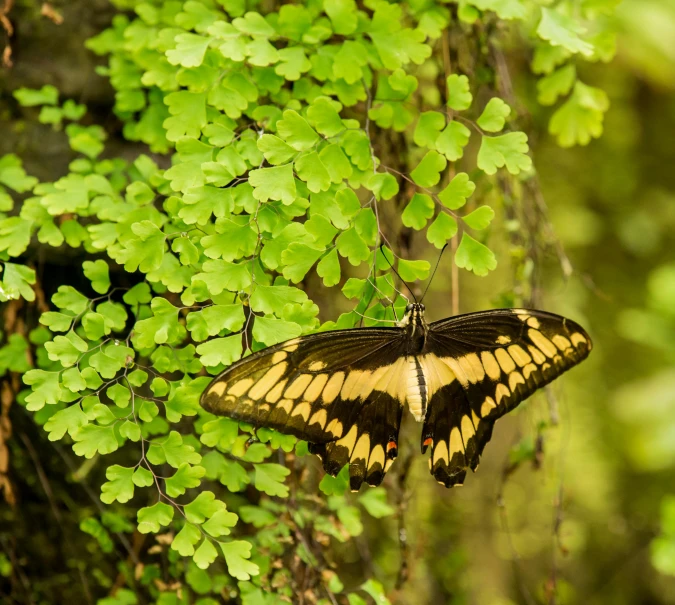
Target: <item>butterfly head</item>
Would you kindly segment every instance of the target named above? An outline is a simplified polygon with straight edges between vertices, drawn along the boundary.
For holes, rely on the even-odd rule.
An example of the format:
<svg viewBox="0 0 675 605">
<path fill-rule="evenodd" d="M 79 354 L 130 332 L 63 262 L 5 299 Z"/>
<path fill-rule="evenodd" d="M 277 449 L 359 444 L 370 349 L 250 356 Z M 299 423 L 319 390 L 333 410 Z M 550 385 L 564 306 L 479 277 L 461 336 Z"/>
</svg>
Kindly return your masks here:
<svg viewBox="0 0 675 605">
<path fill-rule="evenodd" d="M 418 303 L 411 303 L 407 305 L 403 319 L 398 324 L 399 327 L 414 326 L 422 326 L 426 325 L 424 318 L 425 308 L 424 304 Z"/>
</svg>

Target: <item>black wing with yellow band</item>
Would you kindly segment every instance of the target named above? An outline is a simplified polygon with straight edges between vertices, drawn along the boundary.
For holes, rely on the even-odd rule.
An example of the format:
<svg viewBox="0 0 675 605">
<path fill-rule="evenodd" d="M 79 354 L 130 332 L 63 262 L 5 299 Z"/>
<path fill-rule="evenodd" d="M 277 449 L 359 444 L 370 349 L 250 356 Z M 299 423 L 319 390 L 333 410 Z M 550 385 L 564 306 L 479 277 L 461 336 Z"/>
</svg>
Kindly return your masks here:
<svg viewBox="0 0 675 605">
<path fill-rule="evenodd" d="M 560 316 L 536 310 L 507 309 L 468 314 L 432 323 L 429 327 L 428 350 L 439 357 L 442 363 L 450 367 L 456 379 L 439 390 L 430 400 L 422 432 L 422 451 L 431 448 L 430 469 L 435 478 L 446 486 L 462 484 L 468 467 L 475 471 L 483 449 L 491 437 L 494 422 L 537 390 L 586 358 L 592 347 L 590 337 L 577 323 Z"/>
<path fill-rule="evenodd" d="M 349 464 L 351 489 L 358 489 L 363 482 L 378 486 L 397 454 L 399 429 L 405 404 L 422 424 L 422 451 L 431 450 L 430 467 L 435 479 L 449 487 L 463 482 L 468 467 L 475 471 L 481 454 L 492 433 L 494 422 L 537 390 L 585 358 L 591 349 L 591 340 L 578 324 L 559 316 L 539 311 L 505 309 L 467 314 L 426 325 L 423 305 L 410 305 L 403 322 L 397 328 L 367 328 L 326 332 L 297 338 L 263 350 L 233 364 L 209 384 L 200 403 L 210 412 L 297 436 L 310 442 L 310 451 L 319 455 L 327 472 L 335 476 L 344 465 Z"/>
<path fill-rule="evenodd" d="M 213 381 L 202 396 L 201 404 L 209 412 L 250 423 L 257 427 L 268 427 L 309 441 L 311 451 L 319 455 L 327 472 L 335 476 L 345 464 L 349 463 L 352 489 L 358 489 L 364 480 L 373 485 L 379 485 L 394 456 L 405 398 L 402 367 L 406 342 L 401 328 L 369 328 L 327 332 L 301 337 L 260 351 L 235 363 Z"/>
</svg>

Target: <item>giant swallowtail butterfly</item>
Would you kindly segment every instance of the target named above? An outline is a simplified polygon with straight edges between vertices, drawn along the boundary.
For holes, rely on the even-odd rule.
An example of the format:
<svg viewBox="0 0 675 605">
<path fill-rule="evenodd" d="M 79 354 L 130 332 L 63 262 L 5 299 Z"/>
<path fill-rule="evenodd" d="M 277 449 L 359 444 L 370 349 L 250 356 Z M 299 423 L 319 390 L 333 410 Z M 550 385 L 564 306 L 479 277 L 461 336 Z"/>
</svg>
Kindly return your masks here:
<svg viewBox="0 0 675 605">
<path fill-rule="evenodd" d="M 404 318 L 393 328 L 360 328 L 325 332 L 299 337 L 257 352 L 237 362 L 216 377 L 203 393 L 200 404 L 209 412 L 286 433 L 310 442 L 310 451 L 319 455 L 327 472 L 335 476 L 348 462 L 351 488 L 357 491 L 364 480 L 371 485 L 379 485 L 397 456 L 399 427 L 405 405 L 422 427 L 421 450 L 430 450 L 429 464 L 432 475 L 447 488 L 464 482 L 467 468 L 476 469 L 481 454 L 492 433 L 494 422 L 538 389 L 584 359 L 593 347 L 587 333 L 573 321 L 540 310 L 506 309 L 465 314 L 426 324 L 423 304 L 408 304 Z"/>
</svg>

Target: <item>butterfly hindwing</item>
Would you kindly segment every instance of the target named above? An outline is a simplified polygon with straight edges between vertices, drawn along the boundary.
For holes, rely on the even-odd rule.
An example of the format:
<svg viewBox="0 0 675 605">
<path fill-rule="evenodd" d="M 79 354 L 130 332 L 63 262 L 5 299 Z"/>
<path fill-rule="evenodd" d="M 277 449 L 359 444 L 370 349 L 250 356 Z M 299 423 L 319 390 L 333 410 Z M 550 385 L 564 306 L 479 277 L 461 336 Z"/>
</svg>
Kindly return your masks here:
<svg viewBox="0 0 675 605">
<path fill-rule="evenodd" d="M 202 397 L 201 404 L 209 412 L 247 422 L 257 427 L 264 426 L 310 441 L 310 451 L 319 455 L 327 472 L 335 476 L 345 464 L 350 463 L 350 480 L 352 489 L 358 489 L 363 481 L 376 485 L 382 482 L 392 450 L 390 443 L 397 443 L 405 391 L 399 383 L 405 343 L 401 329 L 370 328 L 361 330 L 345 330 L 321 333 L 302 337 L 262 350 L 233 364 L 211 383 Z"/>
<path fill-rule="evenodd" d="M 422 434 L 422 450 L 431 447 L 430 469 L 435 478 L 447 486 L 463 483 L 467 467 L 475 470 L 483 449 L 490 438 L 495 420 L 511 410 L 535 391 L 584 359 L 591 350 L 592 344 L 586 332 L 576 323 L 556 315 L 534 310 L 506 309 L 457 316 L 431 324 L 425 349 L 427 366 L 449 367 L 456 378 L 433 394 L 429 403 Z"/>
</svg>

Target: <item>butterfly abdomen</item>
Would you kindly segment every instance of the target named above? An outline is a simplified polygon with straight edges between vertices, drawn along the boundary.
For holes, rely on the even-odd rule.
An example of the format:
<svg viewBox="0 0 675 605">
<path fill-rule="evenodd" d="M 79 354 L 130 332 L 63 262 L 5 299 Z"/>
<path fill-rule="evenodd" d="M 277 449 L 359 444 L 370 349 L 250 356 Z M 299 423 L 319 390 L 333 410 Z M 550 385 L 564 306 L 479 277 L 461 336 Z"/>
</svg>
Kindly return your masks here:
<svg viewBox="0 0 675 605">
<path fill-rule="evenodd" d="M 425 418 L 428 399 L 428 392 L 424 373 L 421 365 L 417 357 L 408 357 L 408 362 L 406 370 L 406 398 L 409 409 L 417 421 L 421 421 Z"/>
</svg>

